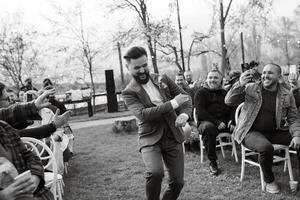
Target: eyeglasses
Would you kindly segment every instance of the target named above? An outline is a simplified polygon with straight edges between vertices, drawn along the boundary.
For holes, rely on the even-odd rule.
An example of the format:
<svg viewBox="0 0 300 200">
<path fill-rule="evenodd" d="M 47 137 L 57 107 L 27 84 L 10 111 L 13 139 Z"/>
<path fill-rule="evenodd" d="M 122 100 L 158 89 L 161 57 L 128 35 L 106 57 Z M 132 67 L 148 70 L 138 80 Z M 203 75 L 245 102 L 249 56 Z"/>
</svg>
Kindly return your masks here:
<svg viewBox="0 0 300 200">
<path fill-rule="evenodd" d="M 10 98 L 8 96 L 4 98 L 0 98 L 0 101 L 10 101 Z"/>
</svg>

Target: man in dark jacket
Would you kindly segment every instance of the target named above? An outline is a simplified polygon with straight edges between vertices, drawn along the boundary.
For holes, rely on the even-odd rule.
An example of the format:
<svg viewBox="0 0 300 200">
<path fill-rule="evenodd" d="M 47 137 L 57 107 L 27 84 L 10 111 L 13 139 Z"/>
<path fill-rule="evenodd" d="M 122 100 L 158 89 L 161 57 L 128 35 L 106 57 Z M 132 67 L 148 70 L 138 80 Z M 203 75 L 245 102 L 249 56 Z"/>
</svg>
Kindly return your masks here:
<svg viewBox="0 0 300 200">
<path fill-rule="evenodd" d="M 196 115 L 198 123 L 198 129 L 200 134 L 202 134 L 202 138 L 207 154 L 208 158 L 210 161 L 209 169 L 211 175 L 218 175 L 219 172 L 217 163 L 216 146 L 216 138 L 220 131 L 224 131 L 228 130 L 231 113 L 231 108 L 224 103 L 224 99 L 226 95 L 226 91 L 222 87 L 222 76 L 220 72 L 216 70 L 213 70 L 208 73 L 205 87 L 199 89 L 196 94 L 194 99 L 196 111 Z"/>
</svg>

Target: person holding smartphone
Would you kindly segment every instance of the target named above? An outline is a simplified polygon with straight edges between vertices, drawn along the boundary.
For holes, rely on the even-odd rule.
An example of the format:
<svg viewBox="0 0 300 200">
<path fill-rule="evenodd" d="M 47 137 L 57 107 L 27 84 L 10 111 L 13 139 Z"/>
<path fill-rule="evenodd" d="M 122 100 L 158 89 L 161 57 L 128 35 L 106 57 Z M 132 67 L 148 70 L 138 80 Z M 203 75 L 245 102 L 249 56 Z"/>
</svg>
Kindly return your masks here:
<svg viewBox="0 0 300 200">
<path fill-rule="evenodd" d="M 20 175 L 21 174 L 30 169 L 30 176 L 27 175 L 17 179 L 11 184 L 5 188 L 0 188 L 0 200 L 17 200 L 21 198 L 25 200 L 26 194 L 32 194 L 35 200 L 53 200 L 54 198 L 51 192 L 45 187 L 44 174 L 44 169 L 41 161 L 39 157 L 25 147 L 18 134 L 18 130 L 13 128 L 10 124 L 13 124 L 17 121 L 29 119 L 33 120 L 40 119 L 38 112 L 41 109 L 49 105 L 49 102 L 45 103 L 45 100 L 49 95 L 54 94 L 55 90 L 47 90 L 33 102 L 22 104 L 16 104 L 12 105 L 7 108 L 0 108 L 0 156 L 4 157 L 12 163 Z M 1 93 L 7 91 L 4 89 L 0 89 Z M 32 195 L 26 198 L 28 199 L 32 199 Z M 0 88 L 6 85 L 0 84 Z"/>
<path fill-rule="evenodd" d="M 261 82 L 257 83 L 250 83 L 251 77 L 248 71 L 242 73 L 238 82 L 234 84 L 232 88 L 228 92 L 225 98 L 225 103 L 230 106 L 237 106 L 242 103 L 244 103 L 243 108 L 240 113 L 238 122 L 234 131 L 234 137 L 236 141 L 251 150 L 259 153 L 259 163 L 263 173 L 263 177 L 266 184 L 265 187 L 266 191 L 270 193 L 279 193 L 280 189 L 275 180 L 274 174 L 272 169 L 273 165 L 273 160 L 274 148 L 272 144 L 280 144 L 292 147 L 296 150 L 298 155 L 300 155 L 300 118 L 295 103 L 293 95 L 284 85 L 281 81 L 282 77 L 281 67 L 279 65 L 272 63 L 264 65 L 261 78 Z"/>
</svg>

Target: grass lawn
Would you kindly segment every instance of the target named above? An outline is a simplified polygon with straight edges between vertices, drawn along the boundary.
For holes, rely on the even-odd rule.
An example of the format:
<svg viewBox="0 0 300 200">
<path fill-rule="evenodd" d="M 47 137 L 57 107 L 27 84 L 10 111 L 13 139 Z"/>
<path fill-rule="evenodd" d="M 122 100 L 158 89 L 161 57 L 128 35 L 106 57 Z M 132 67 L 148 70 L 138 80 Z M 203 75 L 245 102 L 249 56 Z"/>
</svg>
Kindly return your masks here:
<svg viewBox="0 0 300 200">
<path fill-rule="evenodd" d="M 66 188 L 65 186 L 64 200 L 141 200 L 145 199 L 144 184 L 144 166 L 140 155 L 137 150 L 137 134 L 121 135 L 112 133 L 110 124 L 91 128 L 80 129 L 75 131 L 75 157 L 70 161 L 69 174 L 64 177 Z M 296 194 L 291 194 L 288 185 L 288 173 L 283 173 L 283 165 L 274 166 L 275 176 L 281 187 L 281 193 L 276 195 L 272 195 L 261 191 L 259 171 L 257 167 L 246 165 L 245 179 L 242 183 L 239 181 L 240 173 L 240 163 L 235 163 L 234 158 L 230 157 L 231 152 L 227 151 L 227 156 L 224 160 L 218 150 L 219 156 L 219 165 L 222 171 L 221 175 L 217 177 L 211 177 L 208 172 L 208 163 L 206 159 L 204 163 L 200 165 L 199 158 L 199 153 L 186 152 L 185 157 L 185 185 L 182 191 L 179 199 L 186 200 L 206 200 L 211 199 L 215 200 L 234 199 L 238 200 L 245 199 L 265 200 L 266 199 L 279 199 L 292 200 L 300 199 L 300 191 Z M 300 181 L 299 172 L 294 168 L 294 176 L 297 181 Z M 164 179 L 162 190 L 166 189 L 166 180 Z M 292 165 L 297 166 L 295 162 Z"/>
</svg>

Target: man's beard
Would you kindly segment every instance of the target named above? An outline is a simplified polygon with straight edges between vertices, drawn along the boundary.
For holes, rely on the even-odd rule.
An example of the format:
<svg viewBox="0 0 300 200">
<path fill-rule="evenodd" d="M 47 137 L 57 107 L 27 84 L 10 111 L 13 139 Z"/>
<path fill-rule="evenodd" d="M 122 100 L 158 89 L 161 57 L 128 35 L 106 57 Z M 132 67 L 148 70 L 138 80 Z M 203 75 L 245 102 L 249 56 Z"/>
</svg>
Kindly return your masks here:
<svg viewBox="0 0 300 200">
<path fill-rule="evenodd" d="M 274 81 L 270 79 L 265 78 L 264 80 L 263 78 L 263 87 L 267 89 L 271 89 L 272 88 L 276 85 L 277 85 L 277 82 Z M 272 82 L 267 85 L 264 83 L 264 82 L 265 80 L 270 81 Z"/>
<path fill-rule="evenodd" d="M 138 73 L 137 75 L 133 75 L 133 77 L 137 82 L 141 84 L 145 84 L 149 81 L 150 77 L 149 72 L 145 72 L 143 73 Z M 144 79 L 140 79 L 140 77 L 141 75 L 145 75 L 147 77 Z"/>
</svg>

